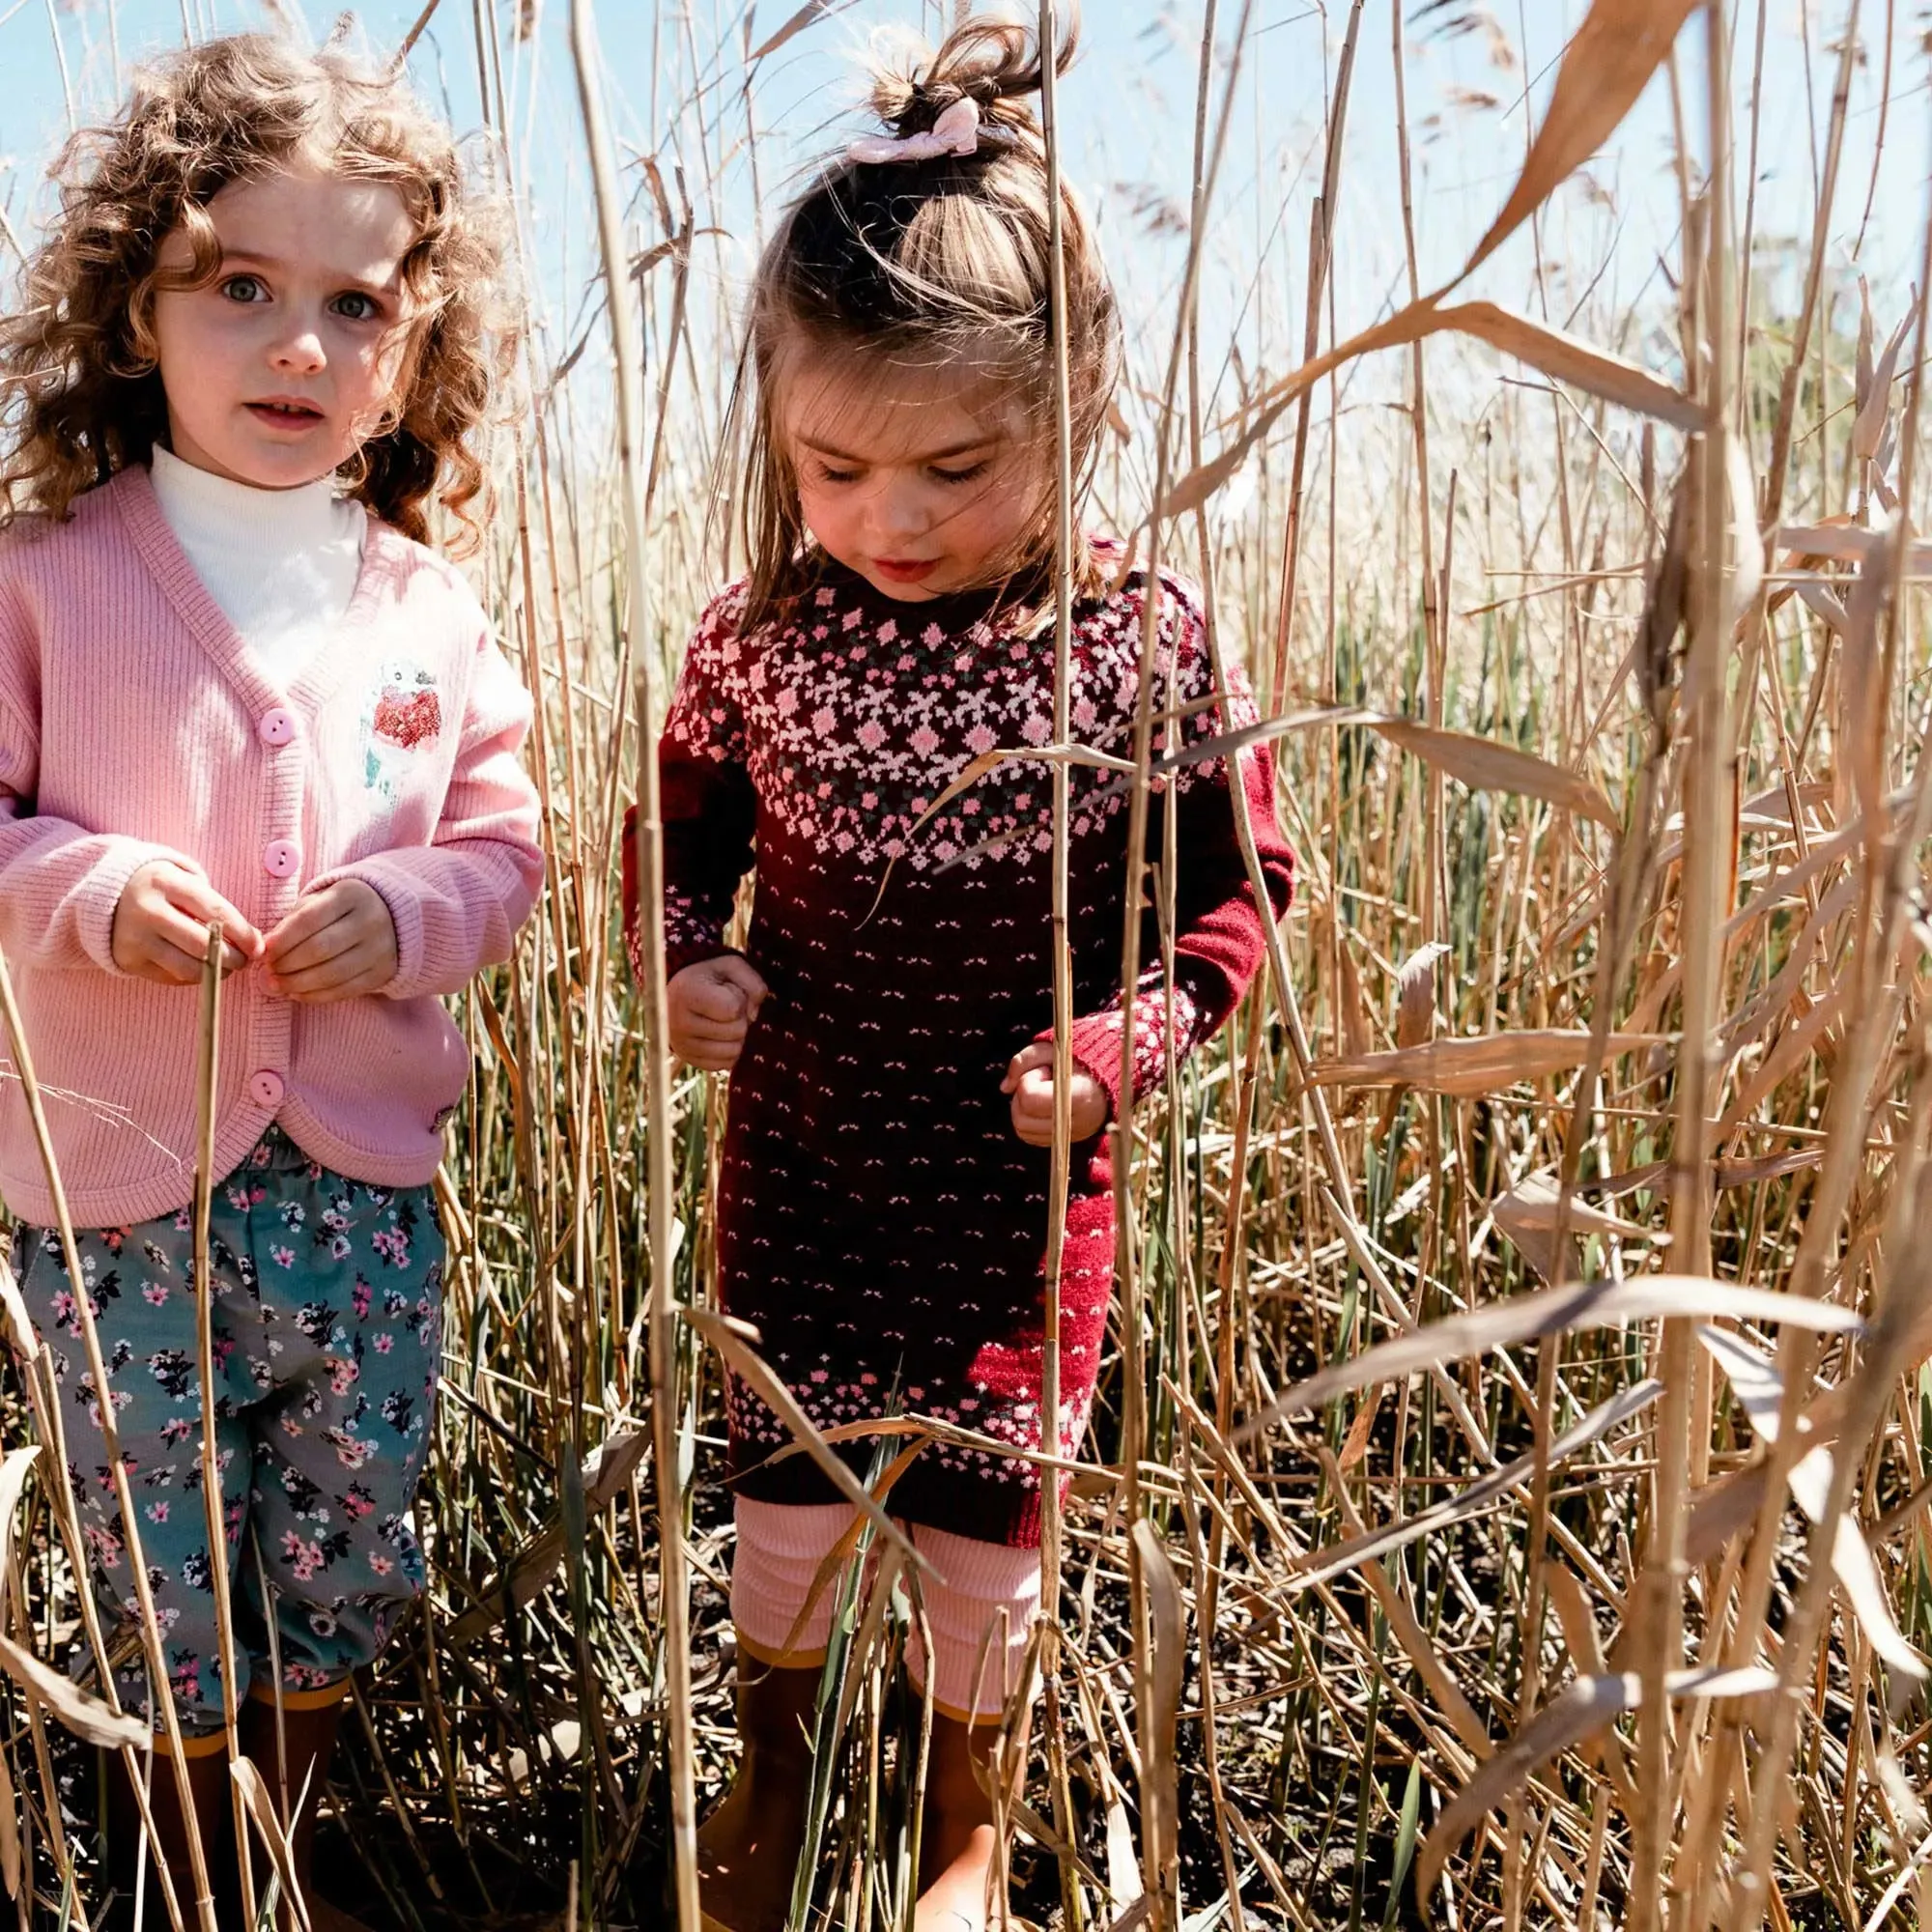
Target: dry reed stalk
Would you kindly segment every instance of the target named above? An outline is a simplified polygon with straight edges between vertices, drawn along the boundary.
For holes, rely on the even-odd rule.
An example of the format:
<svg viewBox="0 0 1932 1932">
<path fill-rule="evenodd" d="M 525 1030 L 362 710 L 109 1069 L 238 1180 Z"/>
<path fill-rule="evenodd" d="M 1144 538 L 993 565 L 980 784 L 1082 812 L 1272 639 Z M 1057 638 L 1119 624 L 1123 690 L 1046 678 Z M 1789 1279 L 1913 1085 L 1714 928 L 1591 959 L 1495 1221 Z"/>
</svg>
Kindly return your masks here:
<svg viewBox="0 0 1932 1932">
<path fill-rule="evenodd" d="M 226 943 L 219 921 L 206 927 L 200 1005 L 197 1063 L 197 1157 L 192 1210 L 197 1367 L 201 1406 L 199 1463 L 219 1656 L 221 1701 L 227 1761 L 233 1770 L 243 1760 L 239 1737 L 237 1682 L 241 1657 L 234 1634 L 221 1465 L 216 1435 L 217 1409 L 213 1341 L 214 1292 L 211 1243 L 216 1107 L 219 1074 L 220 990 Z M 252 1927 L 257 1918 L 252 1861 L 248 1845 L 248 1810 L 239 1775 L 229 1784 L 243 1920 Z"/>
<path fill-rule="evenodd" d="M 1112 1130 L 1118 1280 L 1127 1370 L 1122 1432 L 1128 1465 L 1122 1499 L 1129 1540 L 1128 1575 L 1135 1651 L 1135 1714 L 1140 1728 L 1143 1787 L 1144 1876 L 1156 1932 L 1179 1921 L 1179 1872 L 1171 1869 L 1154 1828 L 1157 1814 L 1173 1798 L 1149 1780 L 1158 1758 L 1147 1727 L 1152 1720 L 1151 1636 L 1148 1621 L 1139 1466 L 1147 1431 L 1142 1290 L 1136 1248 L 1138 1218 L 1133 1180 L 1137 992 L 1141 974 L 1142 893 L 1152 762 L 1151 739 L 1162 600 L 1159 575 L 1176 401 L 1203 252 L 1206 217 L 1226 139 L 1253 3 L 1243 0 L 1210 151 L 1202 139 L 1214 55 L 1218 0 L 1208 0 L 1201 39 L 1196 173 L 1180 303 L 1159 404 L 1154 477 L 1144 571 L 1147 587 L 1137 674 L 1133 744 L 1134 776 L 1129 795 L 1121 980 L 1120 1105 Z"/>
<path fill-rule="evenodd" d="M 1825 251 L 1843 140 L 1857 38 L 1858 0 L 1853 0 L 1834 89 L 1823 181 L 1819 188 L 1809 258 L 1791 353 L 1781 384 L 1759 518 L 1768 529 L 1778 521 L 1785 494 L 1799 384 L 1818 305 Z M 1733 1658 L 1754 1653 L 1770 1582 L 1774 1539 L 1770 1532 L 1771 1513 L 1768 1502 L 1751 1545 L 1732 1650 Z M 1746 668 L 1740 688 L 1752 688 L 1769 620 L 1770 593 L 1766 588 L 1753 600 L 1747 621 Z M 1697 1859 L 1689 1909 L 1701 1924 L 1716 1880 L 1716 1859 L 1707 1853 Z M 1738 315 L 1739 368 L 1748 327 L 1749 243 L 1755 213 L 1756 171 L 1753 165 L 1747 205 L 1744 267 L 1746 296 Z M 1741 1748 L 1738 1719 L 1727 1712 L 1710 1747 L 1720 1766 Z M 1752 97 L 1751 154 L 1755 156 L 1766 24 L 1759 9 Z M 1774 1444 L 1772 1493 L 1782 1497 L 1783 1463 L 1791 1460 Z M 1788 1341 L 1785 1355 L 1788 1367 L 1806 1344 L 1795 1336 Z M 1728 1591 L 1719 1597 L 1718 1628 L 1729 1602 Z M 1736 735 L 1743 737 L 1747 722 L 1740 716 Z M 1721 1776 L 1712 1781 L 1713 1792 L 1722 1790 Z"/>
<path fill-rule="evenodd" d="M 1061 41 L 1055 0 L 1040 0 L 1037 30 L 1048 214 L 1050 330 L 1054 419 L 1055 495 L 1053 743 L 1060 748 L 1071 744 L 1072 548 L 1076 539 L 1058 78 Z M 1064 1453 L 1061 1389 L 1062 1269 L 1070 1181 L 1073 986 L 1068 923 L 1071 761 L 1064 756 L 1052 762 L 1051 941 L 1053 1013 L 1053 1126 L 1049 1175 L 1047 1246 L 1043 1265 L 1041 1445 L 1056 1457 Z M 1041 1508 L 1039 1664 L 1043 1686 L 1044 1724 L 1054 1827 L 1065 1849 L 1060 1860 L 1063 1908 L 1070 1932 L 1080 1932 L 1086 1918 L 1073 1847 L 1075 1822 L 1060 1700 L 1059 1640 L 1064 1555 L 1062 1483 L 1056 1471 L 1038 1469 Z"/>
<path fill-rule="evenodd" d="M 87 1293 L 71 1216 L 28 1042 L 5 956 L 0 952 L 0 1012 L 54 1208 L 57 1230 L 89 1366 L 109 1475 L 123 1521 L 125 1548 L 137 1600 L 139 1630 L 153 1695 L 158 1702 L 182 1813 L 189 1821 L 196 1817 L 179 1724 L 124 1455 L 121 1450 L 108 1377 L 91 1296 Z M 137 1800 L 175 1932 L 184 1932 L 179 1905 L 155 1833 L 131 1748 L 124 1753 L 124 1764 L 139 1795 Z M 203 1932 L 216 1932 L 209 1875 L 198 1830 L 187 1833 L 194 1905 Z M 99 1651 L 105 1694 L 114 1710 L 120 1708 L 104 1651 Z M 91 1587 L 87 1569 L 77 1572 L 79 1590 Z"/>
<path fill-rule="evenodd" d="M 1705 236 L 1701 261 L 1689 264 L 1696 279 L 1695 335 L 1709 362 L 1698 374 L 1706 421 L 1695 450 L 1702 553 L 1683 699 L 1691 733 L 1685 790 L 1684 992 L 1672 1176 L 1671 1227 L 1676 1258 L 1689 1273 L 1706 1273 L 1711 1264 L 1708 1137 L 1714 1073 L 1713 1027 L 1722 978 L 1721 846 L 1725 835 L 1720 801 L 1728 738 L 1724 668 L 1730 638 L 1727 535 L 1732 524 L 1730 467 L 1729 65 L 1726 23 L 1716 0 L 1706 11 L 1710 166 L 1704 202 Z M 1657 1514 L 1649 1548 L 1639 1765 L 1640 1787 L 1633 1925 L 1643 1932 L 1659 1922 L 1673 1788 L 1667 1758 L 1670 1719 L 1666 1677 L 1681 1665 L 1686 1497 L 1696 1442 L 1709 1443 L 1710 1415 L 1699 1401 L 1690 1322 L 1665 1321 L 1658 1370 L 1666 1389 L 1658 1436 Z"/>
<path fill-rule="evenodd" d="M 636 321 L 614 166 L 597 74 L 592 0 L 571 0 L 571 45 L 593 176 L 618 399 L 617 427 L 626 566 L 627 630 L 633 649 L 639 752 L 638 861 L 648 1107 L 648 1211 L 651 1259 L 649 1350 L 660 1556 L 661 1672 L 667 1688 L 676 1920 L 682 1932 L 696 1932 L 699 1915 L 692 1726 L 689 1603 L 677 1450 L 676 1320 L 671 1265 L 672 1175 L 665 931 L 663 837 L 656 759 L 644 480 L 640 466 L 643 415 L 640 390 L 642 351 Z"/>
</svg>

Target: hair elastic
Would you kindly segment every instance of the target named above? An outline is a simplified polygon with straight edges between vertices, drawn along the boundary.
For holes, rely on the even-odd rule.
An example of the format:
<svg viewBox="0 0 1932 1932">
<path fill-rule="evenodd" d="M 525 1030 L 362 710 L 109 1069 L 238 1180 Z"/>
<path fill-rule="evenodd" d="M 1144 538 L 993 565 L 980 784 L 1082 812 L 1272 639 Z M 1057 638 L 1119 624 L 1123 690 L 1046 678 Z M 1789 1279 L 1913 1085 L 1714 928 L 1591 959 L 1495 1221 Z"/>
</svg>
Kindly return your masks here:
<svg viewBox="0 0 1932 1932">
<path fill-rule="evenodd" d="M 848 159 L 863 164 L 925 161 L 949 155 L 969 156 L 977 153 L 980 138 L 980 111 L 977 99 L 965 95 L 943 110 L 929 131 L 900 136 L 866 136 L 852 142 L 847 151 Z"/>
</svg>

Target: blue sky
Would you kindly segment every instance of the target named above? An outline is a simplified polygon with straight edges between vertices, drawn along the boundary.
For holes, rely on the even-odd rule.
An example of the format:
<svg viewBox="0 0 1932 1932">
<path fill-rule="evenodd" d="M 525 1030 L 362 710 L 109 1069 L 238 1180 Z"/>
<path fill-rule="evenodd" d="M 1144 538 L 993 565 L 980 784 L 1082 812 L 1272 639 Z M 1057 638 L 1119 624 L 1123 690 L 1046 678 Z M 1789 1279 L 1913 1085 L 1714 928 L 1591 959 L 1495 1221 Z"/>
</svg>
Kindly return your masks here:
<svg viewBox="0 0 1932 1932">
<path fill-rule="evenodd" d="M 747 81 L 759 136 L 755 163 L 768 201 L 812 155 L 861 129 L 853 51 L 867 30 L 889 23 L 929 24 L 949 9 L 930 0 L 853 0 L 751 71 L 743 55 L 792 14 L 793 2 L 734 0 L 599 0 L 606 86 L 628 160 L 648 150 L 700 181 L 742 121 Z M 1100 210 L 1106 248 L 1132 313 L 1158 315 L 1179 262 L 1162 209 L 1185 201 L 1201 0 L 1088 0 L 1086 55 L 1064 88 L 1071 174 Z M 1209 302 L 1249 315 L 1250 351 L 1282 368 L 1298 329 L 1310 196 L 1319 165 L 1323 71 L 1334 61 L 1347 0 L 1258 0 L 1211 235 Z M 1584 12 L 1583 0 L 1489 0 L 1513 64 L 1498 64 L 1490 34 L 1431 35 L 1432 13 L 1409 26 L 1409 109 L 1415 145 L 1417 225 L 1425 284 L 1452 273 L 1506 195 L 1565 40 Z M 23 236 L 45 202 L 38 185 L 69 116 L 97 117 L 113 97 L 115 68 L 195 32 L 261 24 L 280 12 L 309 33 L 327 33 L 335 10 L 301 0 L 0 0 L 0 203 Z M 565 0 L 494 0 L 504 28 L 513 142 L 551 330 L 562 348 L 592 267 Z M 1658 291 L 1652 265 L 1678 226 L 1667 96 L 1658 83 L 1589 176 L 1559 193 L 1544 219 L 1545 257 L 1611 314 Z M 1861 267 L 1872 275 L 1882 310 L 1897 307 L 1922 246 L 1928 144 L 1924 57 L 1902 7 L 1884 165 L 1861 257 L 1851 256 L 1875 153 L 1882 9 L 1866 5 L 1868 52 L 1856 88 L 1831 267 L 1845 291 Z M 1403 275 L 1388 0 L 1369 0 L 1350 111 L 1337 268 L 1338 322 L 1345 332 L 1371 320 Z M 1759 186 L 1761 234 L 1808 233 L 1815 152 L 1828 109 L 1839 0 L 1768 0 L 1771 26 Z M 419 87 L 466 128 L 478 122 L 471 0 L 446 0 L 412 63 Z M 736 144 L 697 218 L 723 228 L 699 268 L 728 298 L 755 242 L 748 154 Z M 1483 269 L 1474 290 L 1506 302 L 1526 301 L 1531 259 L 1527 238 Z M 414 15 L 420 0 L 377 0 L 356 14 L 368 45 L 386 53 Z M 1682 42 L 1684 90 L 1693 115 L 1703 93 L 1699 30 Z M 1746 95 L 1753 8 L 1745 7 L 1737 90 Z M 521 6 L 536 17 L 527 43 L 509 38 Z M 1266 248 L 1262 299 L 1251 286 Z M 657 238 L 641 215 L 640 243 Z"/>
</svg>

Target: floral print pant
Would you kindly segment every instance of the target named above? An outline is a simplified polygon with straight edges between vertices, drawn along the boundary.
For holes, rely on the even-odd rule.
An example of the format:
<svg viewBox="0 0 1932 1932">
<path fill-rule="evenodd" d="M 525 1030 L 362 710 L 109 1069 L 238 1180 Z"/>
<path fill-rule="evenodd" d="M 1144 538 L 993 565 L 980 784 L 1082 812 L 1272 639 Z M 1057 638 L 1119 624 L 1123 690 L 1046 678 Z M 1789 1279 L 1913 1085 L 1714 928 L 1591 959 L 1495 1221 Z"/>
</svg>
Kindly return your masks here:
<svg viewBox="0 0 1932 1932">
<path fill-rule="evenodd" d="M 333 1685 L 379 1653 L 399 1614 L 423 1588 L 423 1557 L 408 1516 L 427 1456 L 440 1354 L 443 1246 L 427 1189 L 380 1189 L 325 1170 L 275 1129 L 215 1191 L 211 1244 L 217 1463 L 221 1470 L 234 1635 L 242 1674 L 270 1682 L 269 1620 L 274 1621 L 283 1688 L 307 1692 Z M 192 1214 L 188 1210 L 136 1227 L 78 1234 L 79 1256 L 97 1324 L 180 1723 L 192 1734 L 221 1726 L 220 1648 L 203 1491 Z M 14 1262 L 30 1313 L 54 1357 L 69 1462 L 125 1707 L 160 1719 L 134 1634 L 138 1607 L 73 1292 L 55 1233 L 20 1226 L 14 1235 Z"/>
</svg>

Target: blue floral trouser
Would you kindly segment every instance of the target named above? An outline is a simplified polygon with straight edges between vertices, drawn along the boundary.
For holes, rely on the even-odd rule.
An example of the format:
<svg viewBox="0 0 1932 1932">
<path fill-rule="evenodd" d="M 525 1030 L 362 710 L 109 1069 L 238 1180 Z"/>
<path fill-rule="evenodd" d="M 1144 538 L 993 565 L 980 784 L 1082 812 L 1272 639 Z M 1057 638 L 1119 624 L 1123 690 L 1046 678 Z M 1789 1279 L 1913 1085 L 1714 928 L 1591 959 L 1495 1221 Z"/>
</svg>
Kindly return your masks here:
<svg viewBox="0 0 1932 1932">
<path fill-rule="evenodd" d="M 443 1246 L 427 1189 L 380 1189 L 325 1170 L 274 1129 L 214 1193 L 211 1246 L 216 1430 L 235 1639 L 242 1673 L 270 1683 L 269 1621 L 273 1620 L 285 1690 L 323 1690 L 377 1656 L 401 1612 L 423 1588 L 423 1558 L 408 1517 L 428 1451 L 440 1351 Z M 203 1490 L 192 1217 L 187 1210 L 138 1227 L 79 1233 L 79 1254 L 109 1378 L 119 1436 L 181 1725 L 205 1734 L 222 1723 L 218 1630 Z M 139 1612 L 77 1310 L 56 1233 L 20 1226 L 14 1235 L 14 1264 L 30 1313 L 53 1355 L 70 1467 L 114 1656 L 125 1706 L 159 1719 L 141 1654 L 114 1632 Z"/>
</svg>

